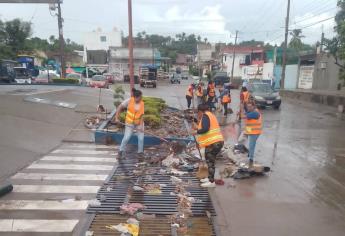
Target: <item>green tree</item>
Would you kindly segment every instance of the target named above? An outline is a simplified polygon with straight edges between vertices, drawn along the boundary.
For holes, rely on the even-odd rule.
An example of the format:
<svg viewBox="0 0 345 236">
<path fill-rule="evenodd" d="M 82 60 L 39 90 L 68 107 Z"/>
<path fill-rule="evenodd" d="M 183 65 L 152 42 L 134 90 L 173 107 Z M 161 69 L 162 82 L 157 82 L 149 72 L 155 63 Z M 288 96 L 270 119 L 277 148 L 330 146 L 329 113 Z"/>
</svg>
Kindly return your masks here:
<svg viewBox="0 0 345 236">
<path fill-rule="evenodd" d="M 298 53 L 301 49 L 302 51 L 303 45 L 302 39 L 304 36 L 302 34 L 302 30 L 300 29 L 294 29 L 290 34 L 292 37 L 289 43 L 289 47 L 295 49 Z"/>
<path fill-rule="evenodd" d="M 15 58 L 17 54 L 24 52 L 28 49 L 26 43 L 26 39 L 29 38 L 32 32 L 31 29 L 31 23 L 23 21 L 19 19 L 15 19 L 10 21 L 4 22 L 0 21 L 0 53 L 2 58 L 13 59 Z"/>
<path fill-rule="evenodd" d="M 345 57 L 345 0 L 338 0 L 337 4 L 338 8 L 338 11 L 335 17 L 336 26 L 335 27 L 336 35 L 334 38 L 330 39 L 326 39 L 323 43 L 326 47 L 326 48 L 335 59 L 335 64 L 339 66 L 340 70 L 339 79 L 344 80 L 344 84 L 345 82 L 345 63 L 344 65 Z"/>
</svg>

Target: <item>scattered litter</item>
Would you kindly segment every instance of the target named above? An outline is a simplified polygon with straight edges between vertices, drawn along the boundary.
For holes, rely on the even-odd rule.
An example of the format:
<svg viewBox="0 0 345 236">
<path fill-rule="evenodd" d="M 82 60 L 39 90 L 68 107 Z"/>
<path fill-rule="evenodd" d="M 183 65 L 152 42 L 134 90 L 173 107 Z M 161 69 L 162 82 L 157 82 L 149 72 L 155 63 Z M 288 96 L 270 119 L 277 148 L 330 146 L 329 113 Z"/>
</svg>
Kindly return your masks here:
<svg viewBox="0 0 345 236">
<path fill-rule="evenodd" d="M 138 211 L 142 210 L 146 208 L 147 207 L 140 203 L 132 203 L 128 204 L 124 204 L 120 207 L 121 213 L 122 214 L 126 214 L 126 213 L 130 215 L 133 215 Z"/>
<path fill-rule="evenodd" d="M 94 234 L 94 232 L 92 231 L 86 231 L 85 234 L 85 236 L 93 236 Z"/>
<path fill-rule="evenodd" d="M 107 199 L 107 197 L 106 196 L 102 194 L 101 196 L 100 194 L 100 200 L 101 202 L 105 202 Z"/>
<path fill-rule="evenodd" d="M 141 187 L 137 186 L 133 186 L 133 190 L 136 191 L 143 191 L 145 190 Z"/>
<path fill-rule="evenodd" d="M 170 176 L 170 178 L 173 184 L 176 184 L 184 182 L 181 180 L 183 179 L 178 178 L 174 176 Z"/>
<path fill-rule="evenodd" d="M 154 214 L 143 214 L 142 212 L 138 212 L 136 215 L 137 219 L 141 220 L 148 219 L 152 219 L 156 218 L 156 215 Z"/>
<path fill-rule="evenodd" d="M 224 185 L 224 181 L 221 179 L 215 179 L 215 184 L 218 185 L 222 185 L 220 186 Z"/>
<path fill-rule="evenodd" d="M 106 190 L 108 192 L 112 191 L 112 187 L 107 187 Z"/>
<path fill-rule="evenodd" d="M 179 163 L 180 162 L 178 158 L 175 158 L 173 153 L 171 154 L 166 158 L 162 161 L 162 165 L 166 167 L 170 167 L 177 166 Z"/>
<path fill-rule="evenodd" d="M 101 206 L 101 202 L 100 201 L 96 199 L 93 199 L 89 201 L 89 205 L 92 207 L 97 207 Z"/>
</svg>

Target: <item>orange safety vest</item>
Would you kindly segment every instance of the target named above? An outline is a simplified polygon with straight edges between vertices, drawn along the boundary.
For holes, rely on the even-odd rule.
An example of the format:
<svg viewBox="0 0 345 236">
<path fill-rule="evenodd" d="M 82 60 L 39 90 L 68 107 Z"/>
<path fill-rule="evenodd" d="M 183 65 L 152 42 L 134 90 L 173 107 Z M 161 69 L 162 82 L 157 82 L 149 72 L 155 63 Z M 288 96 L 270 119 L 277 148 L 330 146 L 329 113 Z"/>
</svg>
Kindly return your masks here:
<svg viewBox="0 0 345 236">
<path fill-rule="evenodd" d="M 186 95 L 192 97 L 193 97 L 193 87 L 190 85 L 187 90 Z"/>
<path fill-rule="evenodd" d="M 197 90 L 196 95 L 198 97 L 202 97 L 203 96 L 203 92 L 202 87 L 199 86 Z"/>
<path fill-rule="evenodd" d="M 228 95 L 224 95 L 222 98 L 222 103 L 224 104 L 231 103 L 231 96 L 227 94 Z"/>
<path fill-rule="evenodd" d="M 214 85 L 210 84 L 209 87 L 209 91 L 208 96 L 213 97 L 215 96 L 215 90 Z"/>
<path fill-rule="evenodd" d="M 243 97 L 243 101 L 244 103 L 248 103 L 250 97 L 250 93 L 247 91 L 243 92 L 242 91 Z"/>
<path fill-rule="evenodd" d="M 206 147 L 218 142 L 224 141 L 223 135 L 222 135 L 219 124 L 215 115 L 208 111 L 203 115 L 207 115 L 210 121 L 210 126 L 209 130 L 205 133 L 203 134 L 199 134 L 197 137 L 197 141 L 200 147 Z M 201 118 L 198 125 L 198 129 L 201 129 L 202 127 L 202 120 Z"/>
<path fill-rule="evenodd" d="M 262 116 L 260 112 L 256 109 L 256 110 L 259 114 L 259 119 L 245 119 L 245 134 L 250 135 L 258 135 L 262 133 Z"/>
<path fill-rule="evenodd" d="M 144 113 L 144 103 L 142 100 L 140 103 L 140 107 L 138 111 L 135 110 L 135 101 L 134 97 L 131 97 L 127 108 L 126 120 L 126 124 L 130 124 L 139 125 L 141 120 L 141 118 Z"/>
</svg>

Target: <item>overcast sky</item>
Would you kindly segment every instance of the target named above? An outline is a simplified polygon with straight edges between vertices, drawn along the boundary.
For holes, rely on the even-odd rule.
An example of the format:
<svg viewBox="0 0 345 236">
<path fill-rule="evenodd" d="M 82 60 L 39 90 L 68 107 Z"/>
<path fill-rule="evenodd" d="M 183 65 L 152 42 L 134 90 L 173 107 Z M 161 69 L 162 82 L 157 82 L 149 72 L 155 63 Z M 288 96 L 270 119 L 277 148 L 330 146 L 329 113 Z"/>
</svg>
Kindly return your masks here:
<svg viewBox="0 0 345 236">
<path fill-rule="evenodd" d="M 286 11 L 287 0 L 133 0 L 133 28 L 134 34 L 140 31 L 145 31 L 150 34 L 155 33 L 173 36 L 178 33 L 182 32 L 200 34 L 203 38 L 207 37 L 212 42 L 229 42 L 234 41 L 235 31 L 239 29 L 239 41 L 255 39 L 273 43 L 280 43 L 284 38 L 284 22 Z M 122 30 L 126 36 L 128 31 L 127 18 L 127 0 L 64 0 L 62 7 L 62 13 L 65 20 L 64 25 L 65 38 L 69 38 L 80 43 L 83 43 L 83 33 L 100 27 L 104 31 L 108 31 L 115 27 Z M 336 5 L 337 0 L 291 0 L 291 12 L 290 29 L 303 28 L 304 42 L 315 43 L 321 36 L 322 26 L 327 38 L 333 36 L 334 19 L 318 23 L 335 15 L 337 10 Z M 57 35 L 57 20 L 49 14 L 48 5 L 34 4 L 0 4 L 0 20 L 9 20 L 18 17 L 33 23 L 34 35 L 47 39 L 50 35 Z"/>
</svg>

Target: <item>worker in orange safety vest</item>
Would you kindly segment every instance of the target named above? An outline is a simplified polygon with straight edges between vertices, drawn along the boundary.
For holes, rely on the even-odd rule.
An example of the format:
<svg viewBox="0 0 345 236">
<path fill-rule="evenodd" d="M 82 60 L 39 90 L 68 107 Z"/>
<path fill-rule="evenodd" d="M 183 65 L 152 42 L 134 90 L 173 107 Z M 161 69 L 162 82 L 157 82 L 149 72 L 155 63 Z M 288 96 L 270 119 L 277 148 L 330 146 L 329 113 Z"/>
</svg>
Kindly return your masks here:
<svg viewBox="0 0 345 236">
<path fill-rule="evenodd" d="M 247 105 L 247 111 L 245 114 L 245 128 L 243 132 L 241 134 L 239 138 L 238 143 L 235 147 L 239 144 L 243 145 L 247 138 L 249 139 L 249 145 L 248 152 L 249 164 L 252 165 L 254 161 L 254 154 L 257 140 L 262 133 L 262 126 L 263 122 L 262 115 L 256 107 L 254 103 L 250 101 Z"/>
<path fill-rule="evenodd" d="M 199 148 L 206 149 L 204 150 L 206 162 L 208 166 L 208 178 L 202 179 L 201 182 L 202 182 L 201 187 L 215 187 L 214 177 L 215 173 L 215 167 L 216 157 L 221 150 L 224 144 L 224 139 L 217 119 L 215 115 L 209 111 L 209 108 L 207 104 L 200 104 L 198 107 L 198 123 L 197 127 L 194 127 L 195 130 L 193 134 L 197 136 L 197 141 Z"/>
<path fill-rule="evenodd" d="M 132 96 L 128 99 L 122 102 L 117 109 L 115 116 L 115 122 L 119 123 L 119 116 L 123 110 L 127 109 L 125 121 L 125 129 L 124 136 L 121 143 L 118 155 L 119 158 L 122 158 L 127 144 L 129 141 L 135 129 L 137 131 L 138 145 L 138 153 L 139 159 L 143 159 L 144 155 L 143 156 L 144 146 L 144 122 L 143 118 L 144 112 L 144 103 L 142 99 L 142 92 L 133 88 L 132 92 Z"/>
<path fill-rule="evenodd" d="M 187 89 L 186 94 L 187 106 L 189 110 L 192 102 L 192 99 L 194 99 L 194 85 L 192 84 L 190 84 Z"/>
</svg>

